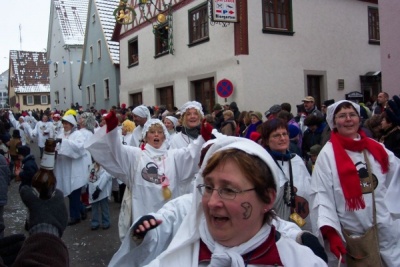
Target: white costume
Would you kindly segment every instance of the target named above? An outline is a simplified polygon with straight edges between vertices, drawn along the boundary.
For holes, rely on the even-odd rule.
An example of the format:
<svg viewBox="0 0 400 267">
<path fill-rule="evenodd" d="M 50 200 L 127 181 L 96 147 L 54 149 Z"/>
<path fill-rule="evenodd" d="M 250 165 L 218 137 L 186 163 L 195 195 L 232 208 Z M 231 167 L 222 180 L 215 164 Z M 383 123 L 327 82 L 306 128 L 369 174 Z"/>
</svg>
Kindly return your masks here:
<svg viewBox="0 0 400 267">
<path fill-rule="evenodd" d="M 81 128 L 79 131 L 81 132 L 84 138 L 84 143 L 90 142 L 88 141 L 93 137 L 93 133 L 89 130 L 85 128 Z M 85 157 L 84 155 L 85 166 L 89 169 L 92 163 L 91 155 L 89 151 L 85 149 Z"/>
<path fill-rule="evenodd" d="M 292 167 L 293 182 L 296 192 L 296 211 L 302 218 L 306 220 L 306 224 L 302 227 L 302 230 L 306 230 L 312 232 L 312 226 L 310 216 L 310 209 L 309 205 L 310 197 L 310 188 L 311 178 L 303 160 L 296 154 L 291 154 L 295 156 L 290 160 Z M 284 161 L 278 160 L 277 163 L 279 170 L 278 174 L 279 180 L 279 187 L 280 187 L 274 207 L 276 211 L 278 216 L 283 219 L 290 221 L 289 217 L 291 213 L 291 209 L 284 202 L 283 197 L 286 191 L 288 200 L 290 197 L 289 191 L 285 190 L 285 183 L 287 183 L 286 187 L 288 187 L 290 178 L 289 163 L 288 161 Z"/>
<path fill-rule="evenodd" d="M 57 121 L 55 121 L 53 120 L 54 133 L 54 136 L 57 136 L 63 132 L 63 128 L 61 119 Z"/>
<path fill-rule="evenodd" d="M 35 128 L 31 134 L 37 138 L 37 142 L 39 147 L 43 148 L 47 139 L 49 138 L 53 138 L 54 136 L 54 128 L 52 122 L 48 121 L 47 122 L 39 121 L 38 123 L 37 121 Z"/>
<path fill-rule="evenodd" d="M 341 225 L 354 234 L 359 235 L 364 234 L 368 228 L 372 226 L 373 222 L 373 214 L 372 193 L 366 193 L 362 195 L 365 202 L 365 208 L 352 211 L 346 210 L 346 202 L 340 180 L 338 174 L 332 143 L 328 141 L 319 154 L 312 174 L 311 185 L 311 213 L 314 231 L 316 235 L 321 235 L 319 229 L 323 226 L 329 226 L 335 229 L 340 235 L 345 243 L 341 230 Z M 400 221 L 394 219 L 393 215 L 399 215 L 400 211 L 391 209 L 390 205 L 398 205 L 397 203 L 400 190 L 398 186 L 392 185 L 400 178 L 400 160 L 390 151 L 386 150 L 389 157 L 389 171 L 383 175 L 380 164 L 376 161 L 370 152 L 366 150 L 367 157 L 369 161 L 373 179 L 377 182 L 377 186 L 374 191 L 376 206 L 376 214 L 381 257 L 387 266 L 400 266 Z M 359 174 L 367 172 L 366 163 L 362 152 L 357 152 L 345 150 L 355 166 Z M 328 108 L 328 118 L 331 117 L 331 120 L 326 119 L 332 130 L 333 128 L 332 120 L 334 108 L 343 101 L 339 101 L 333 105 Z M 397 194 L 386 194 L 391 190 L 397 191 Z M 358 111 L 357 104 L 352 103 Z M 329 116 L 329 108 L 333 110 Z"/>
<path fill-rule="evenodd" d="M 18 129 L 20 133 L 22 146 L 23 145 L 26 145 L 27 139 L 31 137 L 32 132 L 32 128 L 30 126 L 26 121 L 26 117 L 23 117 L 21 114 L 21 117 L 23 120 L 22 124 L 19 120 L 16 120 L 14 116 L 10 111 L 9 117 L 10 121 L 15 129 Z"/>
<path fill-rule="evenodd" d="M 259 244 L 269 239 L 269 234 L 272 228 L 266 223 L 255 236 L 245 243 L 233 248 L 227 248 L 215 243 L 207 232 L 207 227 L 204 222 L 205 218 L 201 202 L 201 196 L 197 189 L 193 196 L 191 210 L 185 218 L 173 239 L 167 249 L 154 260 L 146 266 L 152 267 L 159 266 L 210 266 L 208 261 L 199 262 L 200 239 L 207 244 L 208 249 L 213 253 L 218 254 L 213 261 L 219 259 L 226 260 L 225 263 L 232 262 L 228 265 L 217 265 L 211 266 L 246 266 L 241 256 L 257 248 Z M 300 245 L 287 237 L 282 235 L 276 243 L 277 251 L 281 262 L 283 266 L 326 266 L 325 262 L 314 254 L 309 248 Z M 244 151 L 250 154 L 259 156 L 262 160 L 268 164 L 275 179 L 277 176 L 277 170 L 274 161 L 264 149 L 253 141 L 240 138 L 235 138 L 220 143 L 216 143 L 209 149 L 203 162 L 202 168 L 204 168 L 205 164 L 210 156 L 219 149 L 236 148 Z M 202 177 L 198 177 L 195 184 L 201 184 L 203 181 Z M 247 266 L 266 266 L 265 264 L 257 265 L 248 264 Z M 144 241 L 146 241 L 147 235 Z"/>
<path fill-rule="evenodd" d="M 143 127 L 140 125 L 136 125 L 135 129 L 133 130 L 131 139 L 128 145 L 136 147 L 139 147 L 142 143 L 143 136 L 142 135 Z M 151 119 L 150 111 L 149 110 L 146 106 L 142 105 L 141 105 L 139 106 L 138 106 L 132 110 L 132 113 L 142 118 L 146 118 L 148 120 L 147 121 Z"/>
<path fill-rule="evenodd" d="M 95 202 L 97 202 L 105 198 L 107 198 L 111 195 L 112 176 L 105 171 L 100 165 L 99 168 L 96 173 L 96 171 L 94 165 L 96 164 L 92 164 L 90 169 L 90 173 L 88 182 L 89 196 L 89 203 L 91 204 Z M 101 190 L 99 197 L 95 200 L 92 199 L 92 195 L 95 191 L 97 187 Z"/>
<path fill-rule="evenodd" d="M 73 130 L 72 133 L 68 133 L 64 132 L 56 137 L 58 138 L 62 138 L 62 143 L 57 145 L 56 149 L 57 153 L 57 157 L 54 172 L 57 179 L 57 188 L 61 190 L 64 194 L 64 196 L 68 196 L 73 191 L 87 184 L 87 182 L 89 171 L 85 161 L 83 160 L 86 153 L 84 146 L 85 139 L 81 132 L 77 130 Z"/>
<path fill-rule="evenodd" d="M 179 184 L 186 184 L 191 182 L 191 177 L 195 175 L 189 171 L 199 162 L 195 160 L 200 153 L 201 146 L 204 142 L 204 138 L 200 137 L 191 146 L 178 150 L 167 150 L 168 133 L 164 125 L 157 119 L 151 119 L 146 122 L 144 128 L 147 129 L 154 124 L 159 124 L 163 126 L 164 132 L 166 139 L 161 147 L 158 150 L 147 144 L 143 150 L 137 147 L 127 146 L 122 145 L 118 133 L 117 128 L 106 134 L 106 127 L 102 127 L 93 137 L 86 147 L 91 153 L 96 162 L 103 166 L 110 174 L 122 180 L 132 192 L 132 208 L 133 220 L 151 212 L 157 211 L 166 203 L 170 200 L 163 197 L 163 186 L 169 180 L 169 188 L 172 193 L 171 200 L 183 194 L 179 190 Z M 143 135 L 147 134 L 147 130 L 143 130 Z"/>
</svg>

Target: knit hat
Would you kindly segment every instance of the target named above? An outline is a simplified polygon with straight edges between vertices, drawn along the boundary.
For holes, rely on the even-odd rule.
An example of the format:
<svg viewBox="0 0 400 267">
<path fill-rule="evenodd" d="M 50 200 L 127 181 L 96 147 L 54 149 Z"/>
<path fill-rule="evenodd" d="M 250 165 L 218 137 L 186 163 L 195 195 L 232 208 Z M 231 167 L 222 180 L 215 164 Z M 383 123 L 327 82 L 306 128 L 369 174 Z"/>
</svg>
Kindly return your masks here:
<svg viewBox="0 0 400 267">
<path fill-rule="evenodd" d="M 30 154 L 30 147 L 25 145 L 21 145 L 23 146 L 18 146 L 17 149 L 17 154 L 20 155 L 24 156 L 25 157 Z"/>
<path fill-rule="evenodd" d="M 299 135 L 300 131 L 300 129 L 296 126 L 291 124 L 291 125 L 288 126 L 289 135 L 289 139 L 292 139 Z"/>
<path fill-rule="evenodd" d="M 65 115 L 64 117 L 63 115 L 62 121 L 64 121 L 68 122 L 74 126 L 77 126 L 77 122 L 74 116 L 72 115 Z"/>
<path fill-rule="evenodd" d="M 133 109 L 132 113 L 137 116 L 141 117 L 142 118 L 146 118 L 147 120 L 151 119 L 150 110 L 144 105 L 140 105 Z"/>
<path fill-rule="evenodd" d="M 222 110 L 222 106 L 218 103 L 214 105 L 213 110 L 214 111 L 218 110 Z"/>
<path fill-rule="evenodd" d="M 338 105 L 344 102 L 348 102 L 348 103 L 352 104 L 356 111 L 357 111 L 358 115 L 360 115 L 360 106 L 357 104 L 351 101 L 345 100 L 340 100 L 329 106 L 327 110 L 327 115 L 326 120 L 331 130 L 335 129 L 334 128 L 333 118 L 334 116 L 335 111 Z"/>
<path fill-rule="evenodd" d="M 316 156 L 319 154 L 322 148 L 322 146 L 318 144 L 314 145 L 310 147 L 310 151 L 308 152 L 306 153 L 311 156 L 311 155 Z"/>
<path fill-rule="evenodd" d="M 14 130 L 13 131 L 12 137 L 14 138 L 21 138 L 20 133 L 20 131 L 16 129 Z"/>
<path fill-rule="evenodd" d="M 251 111 L 250 116 L 256 116 L 261 122 L 262 120 L 262 116 L 261 112 L 255 111 L 256 112 L 252 112 Z"/>
</svg>

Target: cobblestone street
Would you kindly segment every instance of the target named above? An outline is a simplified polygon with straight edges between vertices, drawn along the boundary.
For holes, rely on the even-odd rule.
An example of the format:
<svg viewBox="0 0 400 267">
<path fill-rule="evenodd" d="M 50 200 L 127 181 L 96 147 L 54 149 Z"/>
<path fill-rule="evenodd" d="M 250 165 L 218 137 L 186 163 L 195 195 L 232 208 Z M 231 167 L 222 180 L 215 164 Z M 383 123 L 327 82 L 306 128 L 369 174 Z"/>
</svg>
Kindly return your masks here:
<svg viewBox="0 0 400 267">
<path fill-rule="evenodd" d="M 72 226 L 68 226 L 65 231 L 62 238 L 68 248 L 70 259 L 70 266 L 78 267 L 89 266 L 107 266 L 112 256 L 120 246 L 120 242 L 118 234 L 118 217 L 120 205 L 110 200 L 109 203 L 110 208 L 111 226 L 108 230 L 99 229 L 95 231 L 90 230 L 90 223 L 91 211 L 88 212 L 88 218 L 80 223 Z M 20 198 L 18 191 L 19 183 L 13 180 L 9 186 L 8 197 L 8 203 L 5 207 L 4 216 L 6 227 L 5 232 L 5 236 L 18 233 L 24 233 L 27 237 L 28 233 L 24 229 L 24 224 L 27 213 L 26 208 Z M 39 153 L 36 145 L 30 145 L 39 167 Z M 68 205 L 68 198 L 66 198 L 66 205 Z"/>
</svg>

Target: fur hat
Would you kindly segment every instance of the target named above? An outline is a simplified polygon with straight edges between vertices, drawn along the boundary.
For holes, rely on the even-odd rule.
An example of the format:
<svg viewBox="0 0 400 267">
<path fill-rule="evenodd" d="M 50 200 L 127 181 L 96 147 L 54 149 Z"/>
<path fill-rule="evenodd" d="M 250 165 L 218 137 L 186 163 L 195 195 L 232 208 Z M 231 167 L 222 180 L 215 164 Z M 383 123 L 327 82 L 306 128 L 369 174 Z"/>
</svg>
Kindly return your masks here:
<svg viewBox="0 0 400 267">
<path fill-rule="evenodd" d="M 30 154 L 30 147 L 25 145 L 21 145 L 23 146 L 18 146 L 17 149 L 17 154 L 20 155 L 24 156 L 25 157 Z"/>
</svg>

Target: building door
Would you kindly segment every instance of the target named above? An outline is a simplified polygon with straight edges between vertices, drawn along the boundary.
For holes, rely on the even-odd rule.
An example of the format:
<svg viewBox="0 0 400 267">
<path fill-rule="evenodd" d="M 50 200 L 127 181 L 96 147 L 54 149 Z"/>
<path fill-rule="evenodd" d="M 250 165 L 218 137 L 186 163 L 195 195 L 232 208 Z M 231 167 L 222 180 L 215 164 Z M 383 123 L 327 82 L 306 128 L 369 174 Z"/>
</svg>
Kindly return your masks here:
<svg viewBox="0 0 400 267">
<path fill-rule="evenodd" d="M 195 100 L 199 102 L 203 105 L 203 110 L 204 114 L 212 113 L 212 109 L 215 103 L 215 91 L 214 78 L 208 78 L 206 79 L 199 80 L 195 81 L 192 81 L 193 86 L 194 88 Z"/>
<path fill-rule="evenodd" d="M 321 91 L 322 77 L 324 76 L 316 75 L 307 75 L 307 95 L 310 96 L 314 97 L 315 101 L 315 105 L 320 109 L 321 100 Z"/>
<path fill-rule="evenodd" d="M 174 103 L 174 97 L 173 86 L 169 86 L 167 87 L 159 88 L 157 89 L 159 98 L 158 101 L 159 105 L 161 105 L 165 106 L 167 110 L 171 112 L 173 111 Z"/>
</svg>

